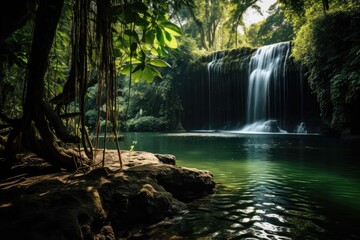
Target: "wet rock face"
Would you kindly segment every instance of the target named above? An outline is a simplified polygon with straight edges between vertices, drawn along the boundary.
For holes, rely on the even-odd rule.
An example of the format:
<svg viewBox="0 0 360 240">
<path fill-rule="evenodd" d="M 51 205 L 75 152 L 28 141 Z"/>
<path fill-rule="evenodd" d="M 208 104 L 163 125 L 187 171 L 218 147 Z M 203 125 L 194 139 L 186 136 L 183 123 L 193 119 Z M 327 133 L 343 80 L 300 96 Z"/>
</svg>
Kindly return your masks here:
<svg viewBox="0 0 360 240">
<path fill-rule="evenodd" d="M 166 218 L 170 218 L 187 209 L 186 204 L 180 200 L 199 197 L 212 192 L 215 185 L 211 172 L 194 169 L 182 168 L 167 164 L 162 164 L 155 155 L 148 153 L 133 153 L 129 158 L 124 160 L 125 164 L 124 170 L 115 172 L 117 160 L 114 152 L 110 152 L 107 156 L 106 168 L 97 168 L 86 174 L 71 174 L 63 172 L 29 177 L 15 176 L 0 183 L 0 239 L 75 239 L 113 239 L 129 236 L 137 227 L 158 222 Z"/>
<path fill-rule="evenodd" d="M 140 166 L 132 168 L 126 171 L 132 173 L 129 175 L 145 175 L 153 179 L 156 179 L 158 183 L 174 196 L 176 198 L 182 200 L 189 200 L 201 197 L 208 194 L 212 193 L 215 186 L 213 175 L 208 171 L 193 169 L 192 168 L 178 167 L 167 165 Z"/>
<path fill-rule="evenodd" d="M 155 154 L 155 155 L 159 160 L 161 162 L 165 164 L 176 165 L 176 159 L 174 155 L 168 154 Z"/>
</svg>

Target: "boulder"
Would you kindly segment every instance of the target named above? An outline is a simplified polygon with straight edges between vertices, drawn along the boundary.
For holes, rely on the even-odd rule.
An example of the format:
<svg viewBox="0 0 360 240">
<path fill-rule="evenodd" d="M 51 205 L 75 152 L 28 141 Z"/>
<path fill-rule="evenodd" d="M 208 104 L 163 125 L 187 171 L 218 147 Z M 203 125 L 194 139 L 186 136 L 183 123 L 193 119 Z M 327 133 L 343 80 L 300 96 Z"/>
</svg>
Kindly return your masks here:
<svg viewBox="0 0 360 240">
<path fill-rule="evenodd" d="M 146 165 L 134 167 L 125 171 L 130 173 L 130 175 L 144 176 L 144 175 L 156 180 L 162 186 L 176 198 L 182 200 L 189 200 L 207 195 L 213 192 L 215 185 L 214 179 L 212 173 L 208 171 L 201 170 L 190 168 L 181 167 L 177 167 L 170 165 L 162 164 L 157 165 Z"/>
<path fill-rule="evenodd" d="M 0 239 L 55 239 L 69 239 L 73 240 L 82 239 L 113 239 L 126 238 L 138 233 L 140 228 L 166 219 L 170 219 L 186 210 L 188 206 L 181 200 L 188 200 L 211 193 L 215 186 L 213 177 L 210 172 L 193 169 L 176 167 L 172 165 L 161 163 L 154 154 L 142 152 L 123 152 L 124 169 L 119 171 L 119 162 L 116 158 L 116 151 L 111 151 L 106 154 L 105 168 L 97 168 L 87 173 L 74 173 L 60 172 L 34 176 L 20 175 L 9 178 L 0 182 Z"/>
<path fill-rule="evenodd" d="M 154 154 L 159 160 L 161 162 L 165 164 L 176 165 L 176 159 L 174 155 L 168 154 Z"/>
</svg>

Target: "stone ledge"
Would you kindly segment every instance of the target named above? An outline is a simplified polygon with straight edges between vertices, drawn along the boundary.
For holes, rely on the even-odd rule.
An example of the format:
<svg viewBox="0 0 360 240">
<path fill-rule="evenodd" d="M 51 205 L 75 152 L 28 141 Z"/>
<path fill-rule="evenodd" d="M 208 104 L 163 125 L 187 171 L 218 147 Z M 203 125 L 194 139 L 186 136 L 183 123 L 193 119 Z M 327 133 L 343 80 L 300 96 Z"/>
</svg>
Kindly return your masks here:
<svg viewBox="0 0 360 240">
<path fill-rule="evenodd" d="M 154 154 L 145 152 L 122 152 L 124 169 L 120 170 L 116 151 L 108 151 L 106 155 L 105 168 L 97 168 L 86 174 L 61 172 L 28 177 L 24 175 L 16 176 L 0 182 L 0 239 L 109 239 L 125 238 L 137 233 L 140 227 L 155 223 L 182 213 L 188 208 L 182 200 L 194 199 L 213 192 L 215 185 L 211 172 L 187 168 L 183 168 L 161 163 Z"/>
</svg>

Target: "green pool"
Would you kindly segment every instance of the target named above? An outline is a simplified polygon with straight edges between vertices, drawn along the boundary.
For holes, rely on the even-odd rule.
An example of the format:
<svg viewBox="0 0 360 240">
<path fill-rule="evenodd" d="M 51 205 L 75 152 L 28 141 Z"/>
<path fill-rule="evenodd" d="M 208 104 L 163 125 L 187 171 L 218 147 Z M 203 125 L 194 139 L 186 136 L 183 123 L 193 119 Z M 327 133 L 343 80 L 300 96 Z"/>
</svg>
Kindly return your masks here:
<svg viewBox="0 0 360 240">
<path fill-rule="evenodd" d="M 203 199 L 198 200 L 191 204 L 190 211 L 183 215 L 171 220 L 173 224 L 161 224 L 148 230 L 146 239 L 313 239 L 360 239 L 360 143 L 334 139 L 318 135 L 299 135 L 277 134 L 273 135 L 239 134 L 228 132 L 191 132 L 189 133 L 127 133 L 121 149 L 129 149 L 135 140 L 135 150 L 159 153 L 170 153 L 177 156 L 177 165 L 209 170 L 214 174 L 217 184 L 216 193 Z"/>
</svg>

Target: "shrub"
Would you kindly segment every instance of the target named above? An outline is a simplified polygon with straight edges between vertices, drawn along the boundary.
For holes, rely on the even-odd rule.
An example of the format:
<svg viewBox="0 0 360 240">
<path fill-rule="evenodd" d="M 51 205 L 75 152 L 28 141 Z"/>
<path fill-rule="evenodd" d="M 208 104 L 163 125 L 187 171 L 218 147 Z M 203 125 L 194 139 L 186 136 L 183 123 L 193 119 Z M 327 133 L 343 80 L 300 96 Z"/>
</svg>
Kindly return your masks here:
<svg viewBox="0 0 360 240">
<path fill-rule="evenodd" d="M 142 116 L 142 117 L 130 119 L 127 123 L 127 131 L 138 131 L 149 132 L 162 131 L 169 130 L 169 125 L 165 118 L 162 117 L 158 118 L 151 116 Z"/>
</svg>

